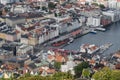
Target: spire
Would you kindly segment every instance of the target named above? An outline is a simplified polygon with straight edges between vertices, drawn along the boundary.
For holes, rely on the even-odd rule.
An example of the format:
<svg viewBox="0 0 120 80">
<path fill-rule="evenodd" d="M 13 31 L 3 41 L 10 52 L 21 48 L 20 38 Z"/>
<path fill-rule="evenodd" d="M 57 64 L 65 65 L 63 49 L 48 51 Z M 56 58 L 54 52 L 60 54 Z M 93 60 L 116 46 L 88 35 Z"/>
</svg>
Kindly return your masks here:
<svg viewBox="0 0 120 80">
<path fill-rule="evenodd" d="M 69 60 L 70 61 L 74 60 L 73 59 L 73 57 L 70 51 Z"/>
</svg>

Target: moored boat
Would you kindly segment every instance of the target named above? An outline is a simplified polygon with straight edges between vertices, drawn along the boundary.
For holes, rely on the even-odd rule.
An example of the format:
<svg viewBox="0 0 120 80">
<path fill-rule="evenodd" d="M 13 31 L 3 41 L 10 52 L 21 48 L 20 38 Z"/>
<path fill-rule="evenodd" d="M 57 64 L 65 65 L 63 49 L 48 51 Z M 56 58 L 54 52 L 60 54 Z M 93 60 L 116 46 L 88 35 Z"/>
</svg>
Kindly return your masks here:
<svg viewBox="0 0 120 80">
<path fill-rule="evenodd" d="M 69 44 L 73 42 L 74 38 L 70 37 L 71 38 L 65 38 L 67 39 L 60 40 L 56 42 L 53 42 L 51 45 L 55 47 L 57 47 L 65 44 Z"/>
<path fill-rule="evenodd" d="M 69 40 L 68 44 L 69 44 L 73 42 L 74 38 L 70 37 L 72 38 L 69 38 Z"/>
<path fill-rule="evenodd" d="M 110 48 L 113 44 L 111 43 L 107 43 L 105 44 L 100 46 L 100 50 L 99 53 L 105 53 L 103 52 Z"/>
<path fill-rule="evenodd" d="M 85 53 L 93 54 L 94 53 L 98 51 L 99 49 L 99 47 L 94 44 L 82 44 L 80 47 L 80 52 Z"/>
<path fill-rule="evenodd" d="M 106 29 L 104 28 L 96 28 L 96 30 L 101 31 L 106 31 Z"/>
<path fill-rule="evenodd" d="M 98 32 L 94 30 L 91 30 L 90 33 L 92 33 L 96 34 Z"/>
</svg>

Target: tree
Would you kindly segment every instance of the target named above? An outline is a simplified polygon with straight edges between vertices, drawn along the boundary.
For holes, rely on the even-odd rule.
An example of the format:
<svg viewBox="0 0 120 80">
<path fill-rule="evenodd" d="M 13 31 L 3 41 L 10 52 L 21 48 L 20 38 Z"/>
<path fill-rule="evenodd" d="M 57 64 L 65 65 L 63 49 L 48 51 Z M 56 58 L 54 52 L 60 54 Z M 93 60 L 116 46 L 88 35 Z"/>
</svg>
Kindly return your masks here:
<svg viewBox="0 0 120 80">
<path fill-rule="evenodd" d="M 61 64 L 63 63 L 59 62 L 54 62 L 54 67 L 57 71 L 58 70 L 61 68 Z"/>
<path fill-rule="evenodd" d="M 0 17 L 2 15 L 2 11 L 0 9 Z M 1 60 L 0 62 L 1 64 Z"/>
<path fill-rule="evenodd" d="M 83 77 L 85 78 L 89 78 L 90 76 L 90 70 L 88 69 L 83 69 L 82 74 Z"/>
<path fill-rule="evenodd" d="M 82 70 L 89 67 L 89 63 L 87 62 L 83 62 L 74 67 L 75 75 L 76 78 L 79 78 L 81 76 L 82 72 Z"/>
<path fill-rule="evenodd" d="M 63 72 L 56 72 L 55 74 L 46 76 L 35 75 L 35 76 L 27 74 L 24 75 L 16 79 L 15 77 L 15 79 L 11 78 L 7 79 L 4 78 L 0 78 L 0 80 L 74 80 L 73 75 L 68 72 L 67 73 Z"/>
<path fill-rule="evenodd" d="M 42 8 L 42 10 L 48 11 L 47 10 L 47 9 L 44 5 Z"/>
<path fill-rule="evenodd" d="M 111 79 L 109 80 L 120 80 L 120 70 L 113 70 L 111 74 Z"/>
<path fill-rule="evenodd" d="M 92 5 L 98 6 L 98 3 L 92 3 Z"/>
<path fill-rule="evenodd" d="M 93 79 L 98 80 L 110 80 L 111 78 L 111 76 L 112 70 L 111 70 L 107 67 L 106 67 L 101 70 L 95 73 L 92 77 Z"/>
<path fill-rule="evenodd" d="M 53 77 L 53 80 L 74 80 L 73 75 L 68 72 L 67 73 L 63 72 L 59 72 L 55 73 L 52 77 Z"/>
<path fill-rule="evenodd" d="M 101 4 L 98 6 L 102 9 L 104 9 L 106 7 L 102 4 Z"/>
<path fill-rule="evenodd" d="M 54 13 L 55 17 L 57 17 L 57 13 Z"/>
<path fill-rule="evenodd" d="M 93 79 L 98 80 L 120 80 L 120 70 L 112 70 L 107 67 L 106 67 L 101 70 L 95 73 L 92 77 Z"/>
<path fill-rule="evenodd" d="M 48 5 L 49 10 L 50 9 L 54 9 L 55 7 L 57 5 L 52 2 L 49 2 Z"/>
</svg>

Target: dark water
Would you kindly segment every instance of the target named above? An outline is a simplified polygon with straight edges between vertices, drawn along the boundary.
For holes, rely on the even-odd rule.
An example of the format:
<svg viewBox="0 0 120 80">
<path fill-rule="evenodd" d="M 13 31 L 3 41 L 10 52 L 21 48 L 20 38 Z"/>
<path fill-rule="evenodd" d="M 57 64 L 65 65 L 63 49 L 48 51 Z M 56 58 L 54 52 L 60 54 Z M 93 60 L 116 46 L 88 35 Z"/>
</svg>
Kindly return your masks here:
<svg viewBox="0 0 120 80">
<path fill-rule="evenodd" d="M 97 34 L 94 34 L 90 33 L 86 35 L 74 40 L 74 42 L 69 45 L 65 46 L 64 49 L 67 49 L 70 50 L 68 49 L 73 50 L 79 50 L 80 45 L 83 44 L 87 43 L 91 44 L 95 44 L 99 46 L 109 42 L 113 44 L 109 49 L 105 51 L 103 55 L 109 55 L 107 54 L 113 53 L 120 49 L 120 22 L 116 22 L 118 23 L 115 23 L 107 27 L 107 31 L 103 32 L 99 31 L 97 31 Z"/>
</svg>

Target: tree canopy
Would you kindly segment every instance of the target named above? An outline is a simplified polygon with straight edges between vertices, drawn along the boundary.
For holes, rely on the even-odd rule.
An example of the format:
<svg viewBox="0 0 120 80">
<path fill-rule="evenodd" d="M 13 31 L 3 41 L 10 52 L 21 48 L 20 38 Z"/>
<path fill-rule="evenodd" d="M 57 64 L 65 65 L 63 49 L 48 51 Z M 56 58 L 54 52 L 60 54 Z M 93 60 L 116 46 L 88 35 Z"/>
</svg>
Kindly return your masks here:
<svg viewBox="0 0 120 80">
<path fill-rule="evenodd" d="M 23 76 L 16 80 L 74 80 L 73 75 L 68 72 L 67 73 L 61 72 L 56 72 L 55 74 L 46 76 L 42 76 L 38 75 L 34 76 L 33 75 L 25 74 L 25 76 Z"/>
<path fill-rule="evenodd" d="M 98 6 L 102 9 L 104 9 L 106 7 L 102 4 L 101 4 Z"/>
<path fill-rule="evenodd" d="M 63 63 L 59 62 L 54 62 L 54 66 L 56 70 L 59 70 L 61 68 L 61 64 Z"/>
<path fill-rule="evenodd" d="M 93 79 L 98 80 L 120 80 L 120 70 L 111 70 L 110 68 L 106 67 L 101 70 L 95 73 L 92 77 Z"/>
<path fill-rule="evenodd" d="M 89 67 L 89 63 L 87 62 L 83 62 L 74 67 L 75 75 L 76 78 L 79 78 L 81 76 L 82 72 L 82 70 L 88 68 Z"/>
<path fill-rule="evenodd" d="M 52 2 L 49 2 L 48 5 L 49 10 L 50 9 L 54 9 L 55 7 L 57 5 Z"/>
<path fill-rule="evenodd" d="M 88 69 L 83 69 L 82 73 L 82 77 L 86 78 L 90 78 L 90 70 Z"/>
</svg>

